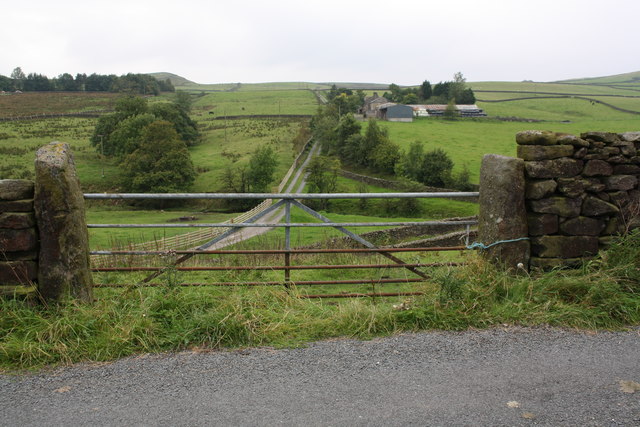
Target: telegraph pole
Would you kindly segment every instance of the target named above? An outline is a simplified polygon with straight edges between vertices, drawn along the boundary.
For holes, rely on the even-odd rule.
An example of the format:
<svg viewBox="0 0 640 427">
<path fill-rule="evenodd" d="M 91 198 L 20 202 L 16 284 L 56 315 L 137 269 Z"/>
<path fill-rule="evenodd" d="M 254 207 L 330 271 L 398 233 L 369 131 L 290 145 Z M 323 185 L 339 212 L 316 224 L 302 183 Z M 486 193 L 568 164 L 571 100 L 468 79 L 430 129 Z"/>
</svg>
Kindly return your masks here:
<svg viewBox="0 0 640 427">
<path fill-rule="evenodd" d="M 104 150 L 103 139 L 104 135 L 100 134 L 102 135 L 97 135 L 100 137 L 101 143 L 101 156 L 102 174 L 102 178 L 106 177 L 105 176 L 104 171 Z"/>
</svg>

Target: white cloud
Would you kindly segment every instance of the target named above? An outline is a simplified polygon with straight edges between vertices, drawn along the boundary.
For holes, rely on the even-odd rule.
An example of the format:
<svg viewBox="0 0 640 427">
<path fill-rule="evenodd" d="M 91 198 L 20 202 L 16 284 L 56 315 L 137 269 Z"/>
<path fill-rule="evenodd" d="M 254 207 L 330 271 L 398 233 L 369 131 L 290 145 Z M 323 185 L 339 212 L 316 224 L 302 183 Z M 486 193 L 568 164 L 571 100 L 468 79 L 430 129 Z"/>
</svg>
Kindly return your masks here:
<svg viewBox="0 0 640 427">
<path fill-rule="evenodd" d="M 184 0 L 169 6 L 159 2 L 120 0 L 95 2 L 31 0 L 8 7 L 0 31 L 0 74 L 8 75 L 18 65 L 26 72 L 37 72 L 53 77 L 64 72 L 111 73 L 170 71 L 199 82 L 320 81 L 356 81 L 416 84 L 425 79 L 435 82 L 451 78 L 454 72 L 462 71 L 469 80 L 553 80 L 584 76 L 613 74 L 640 70 L 640 59 L 636 54 L 635 21 L 640 14 L 640 3 L 634 0 L 611 0 L 606 3 L 591 0 L 483 1 L 460 0 L 453 2 L 419 0 L 389 1 L 286 0 L 229 2 Z"/>
</svg>

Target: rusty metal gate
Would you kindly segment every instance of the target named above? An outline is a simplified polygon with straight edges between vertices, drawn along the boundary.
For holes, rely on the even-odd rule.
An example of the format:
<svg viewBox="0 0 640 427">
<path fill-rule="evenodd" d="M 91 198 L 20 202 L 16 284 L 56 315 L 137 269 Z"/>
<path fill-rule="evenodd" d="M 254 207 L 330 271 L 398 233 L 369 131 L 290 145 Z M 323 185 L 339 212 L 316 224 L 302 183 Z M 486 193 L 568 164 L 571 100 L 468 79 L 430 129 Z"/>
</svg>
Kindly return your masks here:
<svg viewBox="0 0 640 427">
<path fill-rule="evenodd" d="M 146 249 L 118 250 L 100 250 L 90 252 L 94 260 L 109 257 L 165 256 L 169 253 L 176 258 L 170 266 L 105 266 L 95 261 L 93 272 L 149 272 L 147 276 L 137 286 L 160 286 L 153 279 L 169 271 L 235 271 L 260 270 L 283 271 L 283 279 L 279 281 L 238 281 L 195 283 L 180 283 L 180 286 L 284 286 L 288 288 L 294 285 L 338 285 L 371 284 L 373 279 L 291 281 L 291 272 L 297 270 L 364 269 L 383 268 L 408 270 L 413 277 L 388 277 L 376 279 L 374 284 L 423 282 L 429 278 L 422 268 L 447 265 L 451 266 L 457 263 L 408 263 L 393 254 L 409 252 L 459 251 L 467 249 L 470 227 L 477 224 L 476 220 L 456 221 L 336 222 L 303 204 L 300 200 L 317 199 L 351 199 L 456 198 L 468 199 L 479 196 L 477 192 L 453 192 L 433 193 L 422 192 L 418 193 L 325 193 L 301 194 L 236 193 L 108 194 L 85 194 L 85 199 L 154 199 L 158 200 L 195 199 L 247 199 L 264 201 L 240 222 L 173 224 L 88 224 L 88 228 L 196 228 L 221 231 L 211 233 L 207 241 L 189 249 L 150 250 Z M 421 247 L 401 248 L 379 247 L 345 227 L 380 227 L 425 226 L 429 225 L 466 227 L 467 233 L 464 245 L 448 247 Z M 296 249 L 291 247 L 291 231 L 292 227 L 329 227 L 337 230 L 359 244 L 362 248 L 311 248 Z M 242 230 L 258 227 L 268 229 L 285 228 L 284 249 L 237 250 L 223 249 L 225 240 Z M 328 264 L 292 265 L 292 256 L 306 254 L 336 254 L 340 253 L 378 254 L 388 259 L 393 263 L 332 265 Z M 180 266 L 197 255 L 237 255 L 270 255 L 283 257 L 283 265 Z M 420 292 L 378 292 L 374 293 L 352 293 L 304 295 L 308 298 L 415 295 Z M 316 223 L 291 223 L 291 207 L 297 208 L 322 222 Z M 100 282 L 96 287 L 128 286 Z"/>
</svg>

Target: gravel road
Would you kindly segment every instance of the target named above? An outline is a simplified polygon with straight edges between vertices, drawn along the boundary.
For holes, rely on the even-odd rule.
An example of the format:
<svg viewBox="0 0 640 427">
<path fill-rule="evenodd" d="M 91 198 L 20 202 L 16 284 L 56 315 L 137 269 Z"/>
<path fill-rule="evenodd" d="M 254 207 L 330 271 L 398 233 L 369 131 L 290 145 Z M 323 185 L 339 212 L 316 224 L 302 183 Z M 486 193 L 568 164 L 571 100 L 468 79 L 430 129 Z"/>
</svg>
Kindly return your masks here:
<svg viewBox="0 0 640 427">
<path fill-rule="evenodd" d="M 319 342 L 300 349 L 191 352 L 133 357 L 106 364 L 85 364 L 29 375 L 0 375 L 0 426 L 42 425 L 60 426 L 77 425 L 314 425 L 329 426 L 359 425 L 602 426 L 639 426 L 640 419 L 640 329 L 618 333 L 605 332 L 589 333 L 543 328 L 511 328 L 458 332 L 432 332 L 399 335 L 370 341 L 339 340 Z"/>
</svg>

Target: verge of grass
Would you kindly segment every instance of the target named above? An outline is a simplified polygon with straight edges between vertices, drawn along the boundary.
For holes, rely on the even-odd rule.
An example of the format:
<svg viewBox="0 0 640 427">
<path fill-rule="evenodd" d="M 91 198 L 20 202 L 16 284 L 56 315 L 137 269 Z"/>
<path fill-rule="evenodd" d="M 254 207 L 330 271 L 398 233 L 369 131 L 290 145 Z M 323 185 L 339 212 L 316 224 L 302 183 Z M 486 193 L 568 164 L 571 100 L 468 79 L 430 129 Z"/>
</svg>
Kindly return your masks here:
<svg viewBox="0 0 640 427">
<path fill-rule="evenodd" d="M 420 286 L 424 296 L 367 300 L 311 301 L 297 298 L 297 289 L 287 291 L 281 288 L 257 288 L 223 289 L 179 288 L 169 279 L 160 288 L 96 289 L 97 301 L 92 305 L 73 302 L 52 306 L 34 305 L 20 298 L 0 299 L 0 367 L 13 370 L 86 361 L 106 361 L 137 353 L 206 348 L 227 348 L 268 345 L 278 347 L 303 345 L 310 341 L 335 337 L 369 338 L 398 332 L 431 329 L 458 330 L 489 327 L 500 324 L 541 325 L 589 329 L 618 329 L 640 323 L 640 285 L 638 271 L 640 264 L 640 232 L 634 232 L 616 243 L 598 259 L 585 263 L 581 269 L 525 274 L 513 276 L 497 270 L 480 259 L 463 268 L 443 269 L 433 273 L 433 280 Z"/>
</svg>

